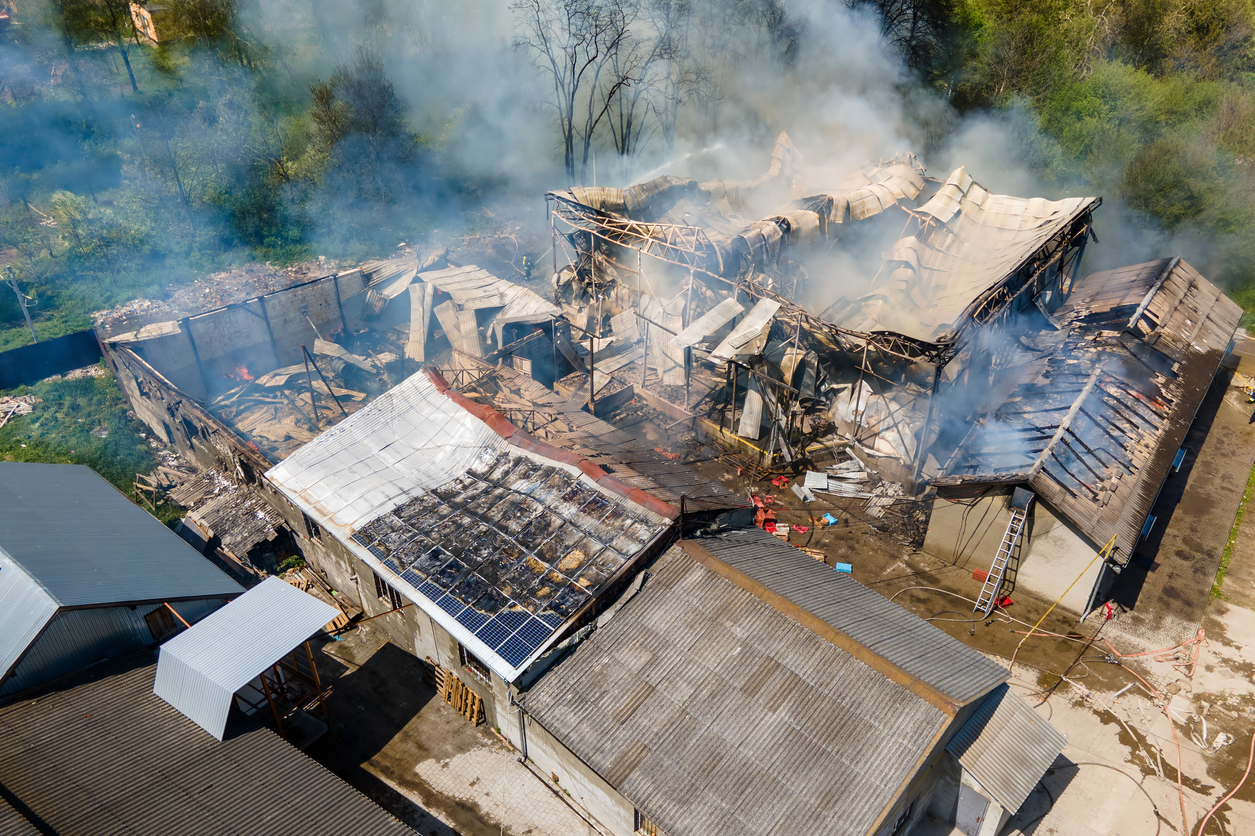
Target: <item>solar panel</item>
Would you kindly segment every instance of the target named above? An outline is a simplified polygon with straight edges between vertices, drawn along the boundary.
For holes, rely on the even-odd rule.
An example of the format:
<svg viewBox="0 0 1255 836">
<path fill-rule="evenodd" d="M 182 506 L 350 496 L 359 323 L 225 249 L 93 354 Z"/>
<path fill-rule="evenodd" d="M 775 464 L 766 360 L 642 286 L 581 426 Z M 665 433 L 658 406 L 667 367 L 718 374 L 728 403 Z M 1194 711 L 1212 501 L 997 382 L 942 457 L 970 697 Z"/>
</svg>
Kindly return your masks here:
<svg viewBox="0 0 1255 836">
<path fill-rule="evenodd" d="M 458 616 L 466 607 L 465 603 L 451 595 L 446 594 L 435 602 L 439 607 L 453 616 Z"/>
<path fill-rule="evenodd" d="M 494 650 L 502 644 L 514 631 L 504 623 L 495 618 L 476 631 L 476 635 L 485 645 Z"/>
<path fill-rule="evenodd" d="M 506 640 L 496 651 L 500 657 L 513 667 L 517 667 L 528 658 L 538 645 L 530 645 L 515 636 Z"/>
<path fill-rule="evenodd" d="M 554 628 L 540 620 L 533 618 L 520 627 L 513 638 L 519 640 L 535 649 L 541 645 L 550 636 L 554 633 Z"/>
<path fill-rule="evenodd" d="M 431 581 L 426 581 L 419 587 L 417 591 L 429 600 L 435 601 L 441 597 L 444 593 L 443 589 Z"/>
<path fill-rule="evenodd" d="M 456 616 L 458 622 L 473 632 L 480 630 L 490 620 L 489 616 L 471 607 L 468 607 Z"/>
<path fill-rule="evenodd" d="M 411 569 L 406 569 L 401 575 L 401 579 L 416 589 L 422 585 L 424 579 L 420 575 Z"/>
</svg>

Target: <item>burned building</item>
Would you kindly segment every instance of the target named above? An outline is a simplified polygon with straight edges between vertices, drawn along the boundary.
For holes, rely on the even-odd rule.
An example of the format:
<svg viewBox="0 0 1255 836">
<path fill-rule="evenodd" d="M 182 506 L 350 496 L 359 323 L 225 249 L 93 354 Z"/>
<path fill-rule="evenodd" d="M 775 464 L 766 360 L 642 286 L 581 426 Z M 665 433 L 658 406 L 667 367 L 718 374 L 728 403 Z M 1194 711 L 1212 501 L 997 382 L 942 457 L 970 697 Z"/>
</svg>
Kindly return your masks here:
<svg viewBox="0 0 1255 836">
<path fill-rule="evenodd" d="M 992 567 L 979 602 L 987 611 L 1005 580 L 1053 599 L 1105 545 L 1103 560 L 1064 605 L 1080 615 L 1102 600 L 1152 524 L 1151 507 L 1236 329 L 1241 310 L 1191 268 L 1175 259 L 1084 276 L 1081 264 L 1101 198 L 1034 199 L 992 194 L 961 168 L 935 181 L 909 156 L 869 165 L 835 189 L 830 173 L 809 169 L 784 136 L 766 176 L 742 184 L 664 177 L 623 190 L 575 188 L 550 194 L 554 269 L 564 310 L 593 338 L 612 340 L 596 347 L 593 392 L 628 389 L 712 439 L 783 473 L 821 467 L 837 453 L 854 455 L 892 491 L 916 496 L 931 513 L 925 547 L 945 559 L 973 559 Z M 863 248 L 874 223 L 886 244 L 875 262 L 851 258 L 846 246 Z M 869 484 L 839 495 L 875 499 Z M 1015 486 L 1029 492 L 1017 512 L 1010 499 Z"/>
<path fill-rule="evenodd" d="M 933 554 L 953 559 L 997 553 L 1007 527 L 1018 522 L 1015 506 L 1007 500 L 1016 485 L 1031 490 L 1039 500 L 1021 513 L 1024 529 L 1021 544 L 1008 556 L 1017 580 L 1053 599 L 1061 595 L 1081 567 L 1070 568 L 1069 553 L 1095 553 L 1110 544 L 1111 558 L 1092 567 L 1063 602 L 1083 614 L 1105 600 L 1115 578 L 1156 524 L 1152 511 L 1165 479 L 1182 463 L 1184 438 L 1219 370 L 1243 311 L 1183 261 L 1173 258 L 1093 274 L 1079 281 L 1048 324 L 1035 331 L 1025 328 L 1004 343 L 999 362 L 1018 371 L 994 380 L 982 416 L 971 427 L 935 482 L 939 490 L 925 547 Z"/>
</svg>

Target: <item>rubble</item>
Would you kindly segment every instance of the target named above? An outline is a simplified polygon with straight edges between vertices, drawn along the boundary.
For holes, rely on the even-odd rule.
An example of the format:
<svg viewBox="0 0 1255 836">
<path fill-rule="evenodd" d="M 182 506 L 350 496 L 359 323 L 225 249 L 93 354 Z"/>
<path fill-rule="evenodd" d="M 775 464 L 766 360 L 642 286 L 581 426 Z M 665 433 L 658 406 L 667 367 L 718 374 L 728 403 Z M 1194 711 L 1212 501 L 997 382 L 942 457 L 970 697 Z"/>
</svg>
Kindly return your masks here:
<svg viewBox="0 0 1255 836">
<path fill-rule="evenodd" d="M 22 396 L 0 396 L 0 427 L 4 426 L 12 417 L 32 414 L 35 404 L 39 403 L 41 399 L 32 395 Z"/>
</svg>

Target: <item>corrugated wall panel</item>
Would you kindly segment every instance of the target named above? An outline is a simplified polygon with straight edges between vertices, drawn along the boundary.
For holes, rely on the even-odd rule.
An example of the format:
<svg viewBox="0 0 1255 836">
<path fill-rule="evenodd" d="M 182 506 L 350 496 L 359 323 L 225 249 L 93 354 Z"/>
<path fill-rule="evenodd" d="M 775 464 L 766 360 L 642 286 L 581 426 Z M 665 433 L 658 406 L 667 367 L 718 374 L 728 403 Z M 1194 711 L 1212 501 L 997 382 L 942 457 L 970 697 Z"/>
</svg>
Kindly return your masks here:
<svg viewBox="0 0 1255 836">
<path fill-rule="evenodd" d="M 217 739 L 222 741 L 233 692 L 213 682 L 205 675 L 163 647 L 160 652 L 153 692 Z"/>
<path fill-rule="evenodd" d="M 56 612 L 58 606 L 47 592 L 21 568 L 0 553 L 0 679 L 2 679 Z"/>
<path fill-rule="evenodd" d="M 78 610 L 62 610 L 51 621 L 0 688 L 0 697 L 11 695 L 109 658 L 155 643 L 144 616 L 161 605 L 151 603 L 134 607 L 95 608 Z M 223 605 L 223 599 L 203 599 L 178 603 L 177 607 L 180 614 L 192 625 Z"/>
</svg>

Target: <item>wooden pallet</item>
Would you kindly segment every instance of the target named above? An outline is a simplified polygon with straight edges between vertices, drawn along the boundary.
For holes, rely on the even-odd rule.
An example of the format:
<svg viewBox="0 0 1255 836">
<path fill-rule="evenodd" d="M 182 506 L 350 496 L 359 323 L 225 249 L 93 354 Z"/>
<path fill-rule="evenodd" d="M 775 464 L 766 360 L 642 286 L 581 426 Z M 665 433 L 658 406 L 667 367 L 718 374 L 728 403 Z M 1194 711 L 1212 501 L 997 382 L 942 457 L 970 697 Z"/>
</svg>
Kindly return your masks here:
<svg viewBox="0 0 1255 836">
<path fill-rule="evenodd" d="M 451 672 L 426 657 L 434 672 L 434 685 L 439 696 L 475 725 L 485 722 L 481 697 Z"/>
</svg>

